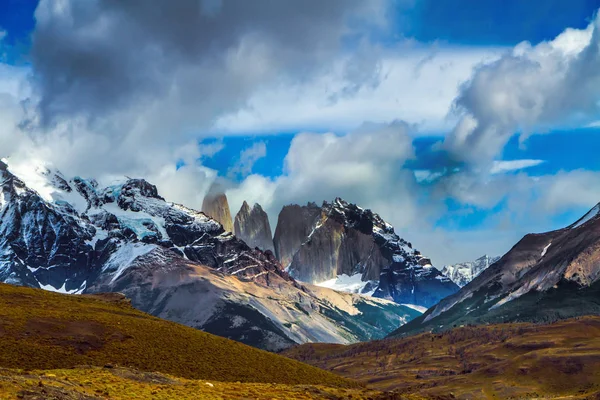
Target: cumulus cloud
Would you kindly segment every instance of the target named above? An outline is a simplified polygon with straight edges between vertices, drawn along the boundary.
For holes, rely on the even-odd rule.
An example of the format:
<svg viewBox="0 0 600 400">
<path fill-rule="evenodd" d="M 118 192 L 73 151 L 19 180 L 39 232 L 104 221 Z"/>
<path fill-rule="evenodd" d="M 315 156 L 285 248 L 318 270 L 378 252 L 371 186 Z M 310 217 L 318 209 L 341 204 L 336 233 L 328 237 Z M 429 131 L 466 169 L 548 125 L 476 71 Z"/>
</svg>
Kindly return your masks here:
<svg viewBox="0 0 600 400">
<path fill-rule="evenodd" d="M 544 132 L 552 127 L 563 126 L 582 126 L 598 118 L 600 111 L 600 16 L 596 16 L 585 30 L 567 29 L 554 40 L 533 46 L 525 41 L 495 62 L 481 66 L 465 86 L 456 100 L 456 108 L 464 115 L 445 142 L 445 147 L 458 159 L 473 163 L 488 163 L 495 158 L 511 136 L 520 131 L 522 142 L 531 134 Z"/>
<path fill-rule="evenodd" d="M 168 127 L 191 128 L 206 127 L 218 113 L 237 108 L 254 89 L 271 81 L 304 79 L 337 58 L 341 50 L 341 40 L 348 35 L 365 35 L 364 30 L 350 28 L 364 24 L 349 24 L 349 18 L 384 24 L 385 3 L 381 1 L 370 2 L 334 0 L 325 3 L 315 0 L 301 2 L 285 2 L 261 0 L 251 2 L 236 0 L 209 1 L 184 0 L 175 2 L 151 3 L 141 0 L 124 2 L 103 0 L 85 2 L 42 0 L 37 9 L 32 54 L 40 96 L 39 107 L 43 123 L 52 123 L 63 117 L 80 117 L 95 123 L 104 116 L 118 117 L 121 123 L 130 122 L 133 113 L 151 121 L 145 128 L 165 128 L 160 134 L 165 135 Z"/>
<path fill-rule="evenodd" d="M 240 206 L 243 200 L 258 202 L 268 211 L 272 223 L 276 222 L 278 213 L 283 205 L 293 203 L 305 204 L 310 201 L 332 200 L 338 196 L 350 201 L 372 209 L 394 220 L 399 228 L 408 227 L 417 219 L 422 217 L 423 212 L 417 203 L 418 191 L 413 173 L 403 168 L 406 161 L 414 157 L 411 132 L 413 127 L 403 122 L 395 122 L 388 124 L 367 124 L 345 135 L 309 133 L 302 133 L 295 136 L 284 162 L 284 174 L 272 180 L 252 174 L 237 187 L 227 192 L 233 210 Z"/>
<path fill-rule="evenodd" d="M 384 124 L 397 119 L 419 125 L 419 133 L 432 132 L 439 133 L 450 129 L 457 119 L 448 114 L 451 104 L 459 92 L 460 85 L 471 76 L 473 69 L 483 62 L 490 62 L 499 57 L 505 50 L 500 48 L 466 49 L 419 45 L 412 43 L 402 43 L 397 46 L 366 58 L 379 60 L 379 65 L 376 74 L 378 78 L 376 85 L 363 85 L 348 94 L 343 89 L 363 80 L 351 80 L 343 74 L 346 62 L 341 60 L 329 71 L 304 82 L 293 83 L 283 82 L 255 92 L 240 109 L 224 114 L 217 119 L 214 126 L 217 131 L 227 134 L 235 134 L 239 132 L 274 132 L 296 129 L 310 130 L 326 128 L 342 131 L 354 130 L 366 120 Z"/>
</svg>

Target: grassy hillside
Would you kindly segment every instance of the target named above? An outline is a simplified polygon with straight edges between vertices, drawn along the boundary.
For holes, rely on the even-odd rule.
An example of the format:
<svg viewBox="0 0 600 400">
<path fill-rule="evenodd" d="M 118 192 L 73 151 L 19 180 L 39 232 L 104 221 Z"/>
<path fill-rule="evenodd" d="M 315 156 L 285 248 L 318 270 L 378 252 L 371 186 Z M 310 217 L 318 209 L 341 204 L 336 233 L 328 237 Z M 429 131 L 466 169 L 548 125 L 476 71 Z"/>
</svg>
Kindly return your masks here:
<svg viewBox="0 0 600 400">
<path fill-rule="evenodd" d="M 81 365 L 96 366 L 115 365 L 145 371 L 164 373 L 184 378 L 236 382 L 257 382 L 287 384 L 314 384 L 337 387 L 357 387 L 355 383 L 325 371 L 270 353 L 174 323 L 156 318 L 133 309 L 125 299 L 117 294 L 102 296 L 70 296 L 33 289 L 0 284 L 0 368 L 31 370 L 63 369 Z"/>
<path fill-rule="evenodd" d="M 397 394 L 389 394 L 363 388 L 336 388 L 321 386 L 294 385 L 259 383 L 240 383 L 199 380 L 190 380 L 162 374 L 144 372 L 122 368 L 79 367 L 72 369 L 33 371 L 26 372 L 0 369 L 0 399 L 49 400 L 88 400 L 95 399 L 130 400 L 134 399 L 221 400 L 242 399 L 265 400 L 307 400 L 316 399 L 343 400 L 418 400 L 423 398 L 416 396 L 401 396 Z"/>
<path fill-rule="evenodd" d="M 463 327 L 440 333 L 428 333 L 406 338 L 385 340 L 346 346 L 341 345 L 313 344 L 299 346 L 286 351 L 285 355 L 360 381 L 375 389 L 396 391 L 434 397 L 451 393 L 458 398 L 553 398 L 564 397 L 581 399 L 600 398 L 600 317 L 582 317 L 546 325 L 538 325 L 526 323 Z"/>
</svg>

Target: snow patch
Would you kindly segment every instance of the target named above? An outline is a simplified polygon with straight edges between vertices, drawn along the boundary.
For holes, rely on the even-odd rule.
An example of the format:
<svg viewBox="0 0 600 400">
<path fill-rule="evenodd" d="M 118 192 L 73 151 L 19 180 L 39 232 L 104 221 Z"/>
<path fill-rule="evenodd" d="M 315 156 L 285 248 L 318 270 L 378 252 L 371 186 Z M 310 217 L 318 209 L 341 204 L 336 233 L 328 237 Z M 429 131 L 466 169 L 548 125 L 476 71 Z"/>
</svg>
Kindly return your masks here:
<svg viewBox="0 0 600 400">
<path fill-rule="evenodd" d="M 80 288 L 71 290 L 66 290 L 66 281 L 65 281 L 62 286 L 62 287 L 58 289 L 51 285 L 42 285 L 40 282 L 40 288 L 44 290 L 49 291 L 65 294 L 81 294 L 85 289 L 87 285 L 87 281 L 84 281 Z"/>
<path fill-rule="evenodd" d="M 105 265 L 102 272 L 115 270 L 111 283 L 115 281 L 133 262 L 135 259 L 148 253 L 156 248 L 156 246 L 142 243 L 127 243 L 121 245 L 111 256 Z"/>
<path fill-rule="evenodd" d="M 547 252 L 548 248 L 551 246 L 552 242 L 551 242 L 546 246 L 545 246 L 541 253 L 541 257 L 544 257 Z"/>
<path fill-rule="evenodd" d="M 358 273 L 351 276 L 344 274 L 340 275 L 335 278 L 322 282 L 314 284 L 317 286 L 323 287 L 339 291 L 354 293 L 361 293 L 364 288 L 369 282 L 362 281 L 362 274 Z"/>
</svg>

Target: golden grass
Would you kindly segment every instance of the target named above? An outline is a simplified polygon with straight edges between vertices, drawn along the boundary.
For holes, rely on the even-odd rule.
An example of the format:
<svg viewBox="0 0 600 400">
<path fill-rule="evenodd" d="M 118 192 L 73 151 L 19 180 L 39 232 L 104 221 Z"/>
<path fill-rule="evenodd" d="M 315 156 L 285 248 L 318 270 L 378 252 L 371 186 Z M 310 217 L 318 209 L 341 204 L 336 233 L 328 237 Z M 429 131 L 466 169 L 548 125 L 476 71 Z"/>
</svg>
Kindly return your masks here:
<svg viewBox="0 0 600 400">
<path fill-rule="evenodd" d="M 421 399 L 419 397 L 403 397 L 363 388 L 334 388 L 322 386 L 294 385 L 259 383 L 238 383 L 201 380 L 192 380 L 156 373 L 146 373 L 135 370 L 120 368 L 81 367 L 73 369 L 66 369 L 24 372 L 13 370 L 0 370 L 0 399 L 22 399 L 26 400 L 41 399 L 68 400 L 75 399 L 82 400 L 102 398 L 118 400 L 143 399 L 154 399 L 159 400 L 174 399 L 183 400 L 187 399 L 220 400 L 224 399 L 295 400 L 327 399 L 334 400 L 350 399 L 363 400 Z"/>
<path fill-rule="evenodd" d="M 347 346 L 322 344 L 312 344 L 295 347 L 283 353 L 288 356 L 334 372 L 342 376 L 358 380 L 373 388 L 383 390 L 395 390 L 405 393 L 416 393 L 426 396 L 441 396 L 451 394 L 458 398 L 600 398 L 600 317 L 583 317 L 546 325 L 522 324 L 505 324 L 459 328 L 440 334 L 428 333 L 402 339 L 390 339 Z"/>
<path fill-rule="evenodd" d="M 117 295 L 97 296 L 70 296 L 33 289 L 0 284 L 0 367 L 27 370 L 65 369 L 80 365 L 103 366 L 110 364 L 145 371 L 158 372 L 190 379 L 205 379 L 213 381 L 277 383 L 282 384 L 308 384 L 352 388 L 359 384 L 333 374 L 296 361 L 174 323 L 159 319 L 133 309 L 129 304 Z"/>
</svg>

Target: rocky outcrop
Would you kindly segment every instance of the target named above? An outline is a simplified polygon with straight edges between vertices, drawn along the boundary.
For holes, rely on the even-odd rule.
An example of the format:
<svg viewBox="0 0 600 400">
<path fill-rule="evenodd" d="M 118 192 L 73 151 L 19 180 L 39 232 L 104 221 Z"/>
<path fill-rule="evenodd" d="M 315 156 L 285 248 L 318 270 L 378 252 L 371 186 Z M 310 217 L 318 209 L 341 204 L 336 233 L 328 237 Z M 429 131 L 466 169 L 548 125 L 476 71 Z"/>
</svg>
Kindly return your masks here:
<svg viewBox="0 0 600 400">
<path fill-rule="evenodd" d="M 262 250 L 274 252 L 273 239 L 270 225 L 267 213 L 262 208 L 257 202 L 251 209 L 245 200 L 241 208 L 235 217 L 234 224 L 234 231 L 236 236 L 245 242 L 251 247 L 257 247 Z"/>
<path fill-rule="evenodd" d="M 230 232 L 234 231 L 233 223 L 229 206 L 226 195 L 221 192 L 215 192 L 212 188 L 204 198 L 202 206 L 202 212 L 220 223 L 226 231 Z"/>
<path fill-rule="evenodd" d="M 324 202 L 322 208 L 310 203 L 307 207 L 288 206 L 283 209 L 279 219 L 276 244 L 280 245 L 279 254 L 281 254 L 281 244 L 286 242 L 286 254 L 295 253 L 287 270 L 294 278 L 306 282 L 320 284 L 344 275 L 363 283 L 362 286 L 352 285 L 352 290 L 395 301 L 399 303 L 408 303 L 428 307 L 458 290 L 456 285 L 431 266 L 431 262 L 407 242 L 396 235 L 392 226 L 370 210 L 361 208 L 338 198 L 331 203 Z M 344 289 L 348 286 L 328 283 L 329 287 Z M 296 226 L 290 227 L 284 224 L 296 222 Z M 304 232 L 309 232 L 303 238 L 300 234 Z"/>
<path fill-rule="evenodd" d="M 391 302 L 300 284 L 289 276 L 271 252 L 252 248 L 205 214 L 164 200 L 155 186 L 142 179 L 127 179 L 102 189 L 95 180 L 79 178 L 67 179 L 58 172 L 47 169 L 29 171 L 23 176 L 34 177 L 29 184 L 16 176 L 0 161 L 0 281 L 72 294 L 107 292 L 125 292 L 135 307 L 152 314 L 269 350 L 278 350 L 295 343 L 320 341 L 344 343 L 378 338 L 416 316 L 411 309 Z"/>
<path fill-rule="evenodd" d="M 449 278 L 459 286 L 462 287 L 466 285 L 491 265 L 500 259 L 500 257 L 490 257 L 485 255 L 473 261 L 455 264 L 451 265 L 447 265 L 442 268 L 441 272 Z"/>
<path fill-rule="evenodd" d="M 314 203 L 309 203 L 305 206 L 293 205 L 284 206 L 279 215 L 274 237 L 275 255 L 285 268 L 289 266 L 295 254 L 304 242 L 311 232 L 321 214 L 321 208 Z"/>
<path fill-rule="evenodd" d="M 455 325 L 518 321 L 545 322 L 587 314 L 600 314 L 598 299 L 600 295 L 600 203 L 578 221 L 564 229 L 538 234 L 527 234 L 507 253 L 459 291 L 428 310 L 424 316 L 405 327 L 400 328 L 396 334 L 407 334 L 432 329 L 447 329 Z"/>
</svg>

